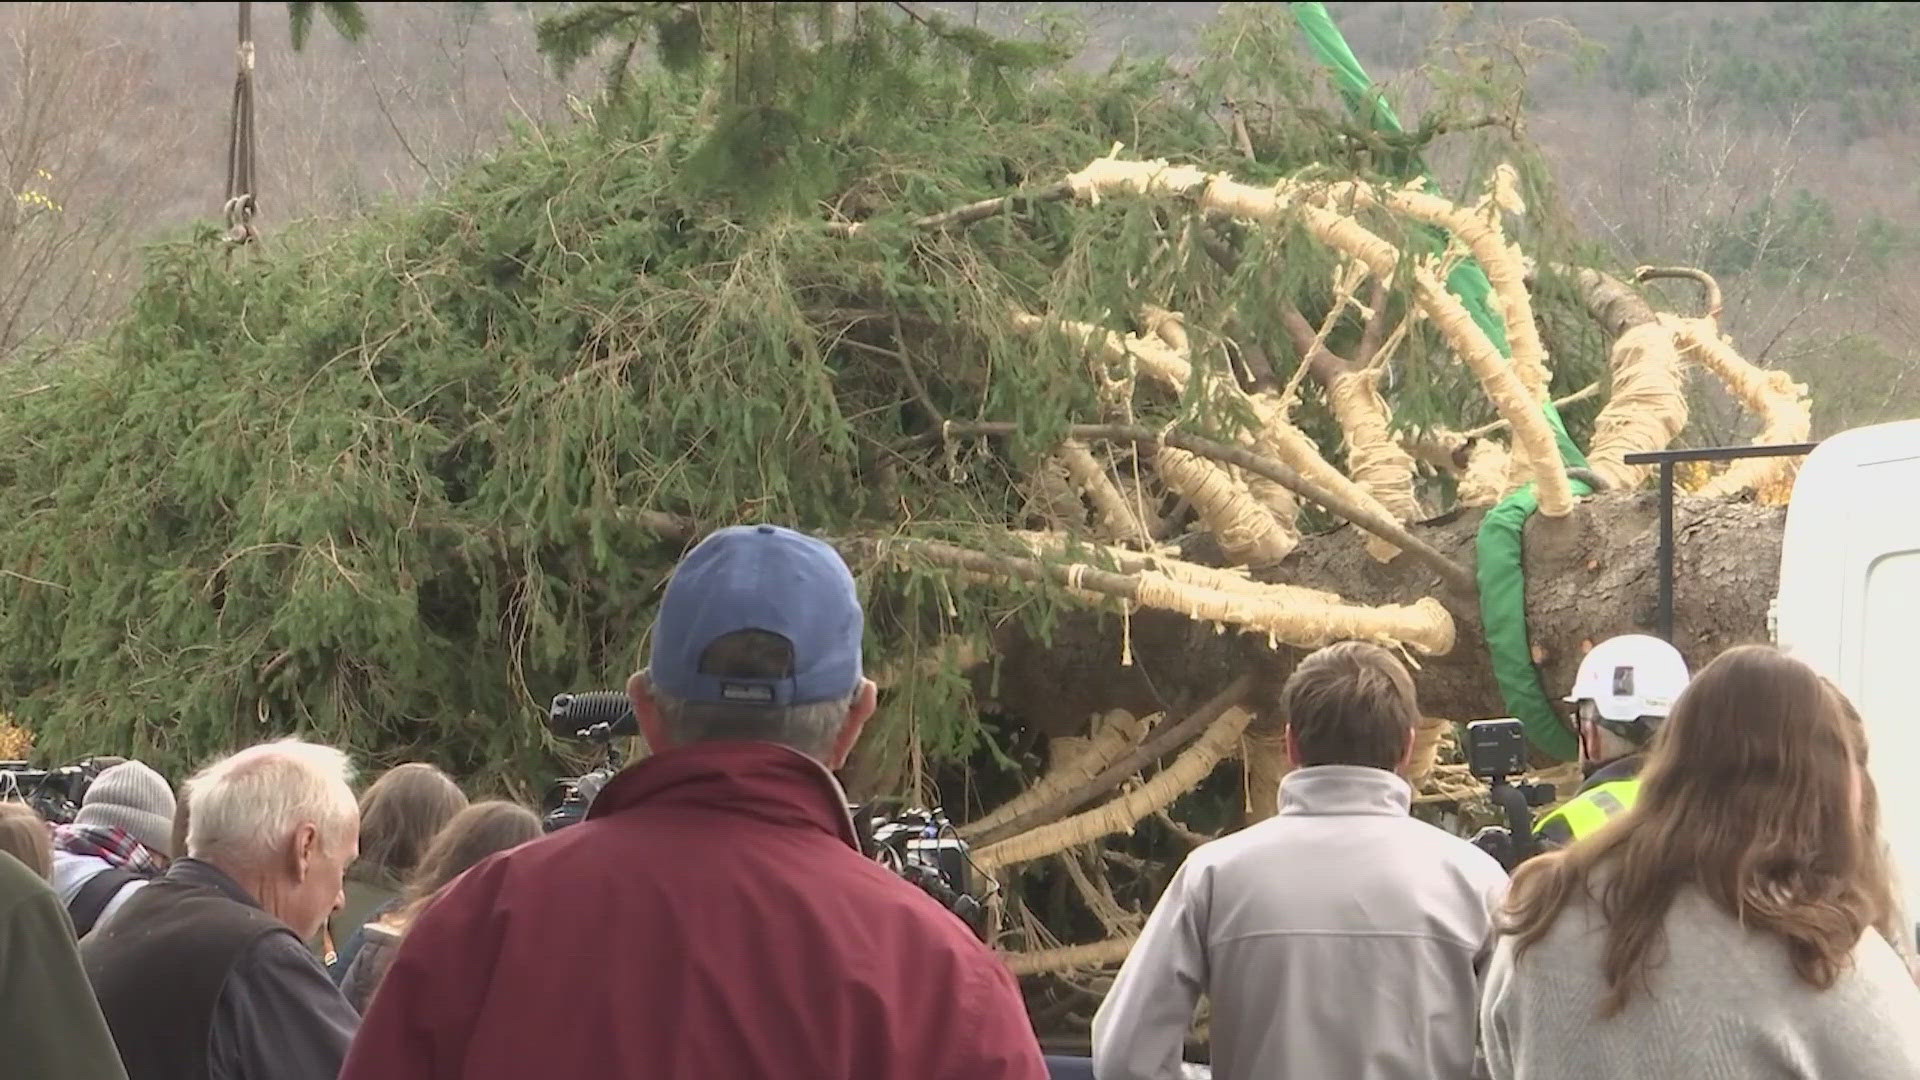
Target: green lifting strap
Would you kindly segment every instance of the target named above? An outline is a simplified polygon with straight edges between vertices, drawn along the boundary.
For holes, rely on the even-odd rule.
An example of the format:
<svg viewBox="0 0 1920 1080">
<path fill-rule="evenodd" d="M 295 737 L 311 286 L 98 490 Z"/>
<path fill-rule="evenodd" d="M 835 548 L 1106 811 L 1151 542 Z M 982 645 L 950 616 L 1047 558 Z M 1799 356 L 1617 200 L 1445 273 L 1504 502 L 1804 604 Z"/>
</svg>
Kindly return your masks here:
<svg viewBox="0 0 1920 1080">
<path fill-rule="evenodd" d="M 1477 536 L 1477 570 L 1482 622 L 1495 677 L 1508 711 L 1522 722 L 1534 746 L 1564 761 L 1577 756 L 1577 743 L 1552 706 L 1532 658 L 1526 617 L 1523 539 L 1525 524 L 1539 506 L 1533 484 L 1519 489 L 1486 514 Z M 1312 53 L 1332 72 L 1336 86 L 1355 117 L 1378 131 L 1404 133 L 1396 115 L 1361 67 L 1322 3 L 1297 2 L 1289 5 Z M 1491 285 L 1477 262 L 1467 258 L 1448 276 L 1447 285 L 1503 356 L 1511 355 L 1503 323 L 1491 302 Z M 1557 410 L 1550 404 L 1543 404 L 1565 467 L 1585 468 L 1587 460 L 1568 436 Z M 1430 190 L 1435 186 L 1416 154 L 1392 165 L 1424 175 Z M 1577 495 L 1591 493 L 1588 486 L 1576 480 L 1572 485 Z"/>
</svg>

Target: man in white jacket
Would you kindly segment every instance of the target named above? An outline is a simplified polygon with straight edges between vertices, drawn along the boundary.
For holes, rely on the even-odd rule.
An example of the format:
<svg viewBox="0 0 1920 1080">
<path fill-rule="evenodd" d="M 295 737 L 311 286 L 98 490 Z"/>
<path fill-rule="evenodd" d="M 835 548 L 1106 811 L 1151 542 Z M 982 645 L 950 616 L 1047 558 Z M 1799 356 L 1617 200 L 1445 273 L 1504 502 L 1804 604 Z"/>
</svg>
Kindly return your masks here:
<svg viewBox="0 0 1920 1080">
<path fill-rule="evenodd" d="M 1508 883 L 1497 862 L 1471 844 L 1410 817 L 1411 789 L 1404 777 L 1419 714 L 1411 679 L 1396 657 L 1374 645 L 1350 642 L 1324 648 L 1301 661 L 1281 693 L 1287 750 L 1295 768 L 1281 783 L 1279 815 L 1194 850 L 1168 885 L 1093 1022 L 1093 1054 L 1099 1080 L 1172 1080 L 1179 1075 L 1184 1040 L 1201 994 L 1211 999 L 1211 1058 L 1216 1079 L 1451 1080 L 1482 1075 L 1475 1042 L 1479 984 L 1491 951 L 1492 919 Z"/>
</svg>

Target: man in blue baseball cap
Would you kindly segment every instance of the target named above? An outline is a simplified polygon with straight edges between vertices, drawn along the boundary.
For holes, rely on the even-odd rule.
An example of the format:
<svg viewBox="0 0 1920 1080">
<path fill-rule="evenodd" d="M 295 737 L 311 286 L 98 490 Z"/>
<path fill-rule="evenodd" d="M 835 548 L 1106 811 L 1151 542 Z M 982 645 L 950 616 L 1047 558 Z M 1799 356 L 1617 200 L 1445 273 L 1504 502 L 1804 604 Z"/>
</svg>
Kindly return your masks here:
<svg viewBox="0 0 1920 1080">
<path fill-rule="evenodd" d="M 954 915 L 862 854 L 840 787 L 828 770 L 842 765 L 875 707 L 876 689 L 860 666 L 863 617 L 853 577 L 836 551 L 817 539 L 768 524 L 725 529 L 708 536 L 675 569 L 654 624 L 650 661 L 627 686 L 640 728 L 653 752 L 603 787 L 582 824 L 485 861 L 456 881 L 413 925 L 360 1030 L 341 1080 L 519 1080 L 526 1077 L 647 1077 L 665 1080 L 1045 1080 L 1046 1070 L 1014 978 Z"/>
</svg>

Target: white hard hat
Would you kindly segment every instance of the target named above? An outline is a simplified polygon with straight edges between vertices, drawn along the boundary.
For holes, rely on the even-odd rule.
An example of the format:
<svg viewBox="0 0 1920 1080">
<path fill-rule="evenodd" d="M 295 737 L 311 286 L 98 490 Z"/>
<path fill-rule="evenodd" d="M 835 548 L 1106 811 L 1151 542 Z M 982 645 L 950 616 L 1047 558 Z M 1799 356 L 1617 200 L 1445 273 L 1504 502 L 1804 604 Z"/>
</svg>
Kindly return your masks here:
<svg viewBox="0 0 1920 1080">
<path fill-rule="evenodd" d="M 1592 702 L 1600 719 L 1626 725 L 1641 718 L 1664 719 L 1691 678 L 1685 660 L 1669 642 L 1647 635 L 1633 634 L 1611 638 L 1595 646 L 1582 660 L 1568 703 Z"/>
</svg>

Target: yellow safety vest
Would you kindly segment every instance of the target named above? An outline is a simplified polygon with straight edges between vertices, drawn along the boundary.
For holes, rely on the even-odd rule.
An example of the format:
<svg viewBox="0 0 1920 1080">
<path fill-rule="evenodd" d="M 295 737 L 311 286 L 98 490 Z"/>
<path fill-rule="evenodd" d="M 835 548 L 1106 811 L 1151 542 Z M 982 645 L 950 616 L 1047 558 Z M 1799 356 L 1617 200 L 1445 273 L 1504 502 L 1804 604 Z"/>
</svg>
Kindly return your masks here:
<svg viewBox="0 0 1920 1080">
<path fill-rule="evenodd" d="M 1640 790 L 1640 780 L 1636 777 L 1603 783 L 1579 794 L 1557 809 L 1541 818 L 1535 825 L 1535 835 L 1539 834 L 1554 820 L 1562 818 L 1576 841 L 1589 835 L 1634 805 Z"/>
</svg>

